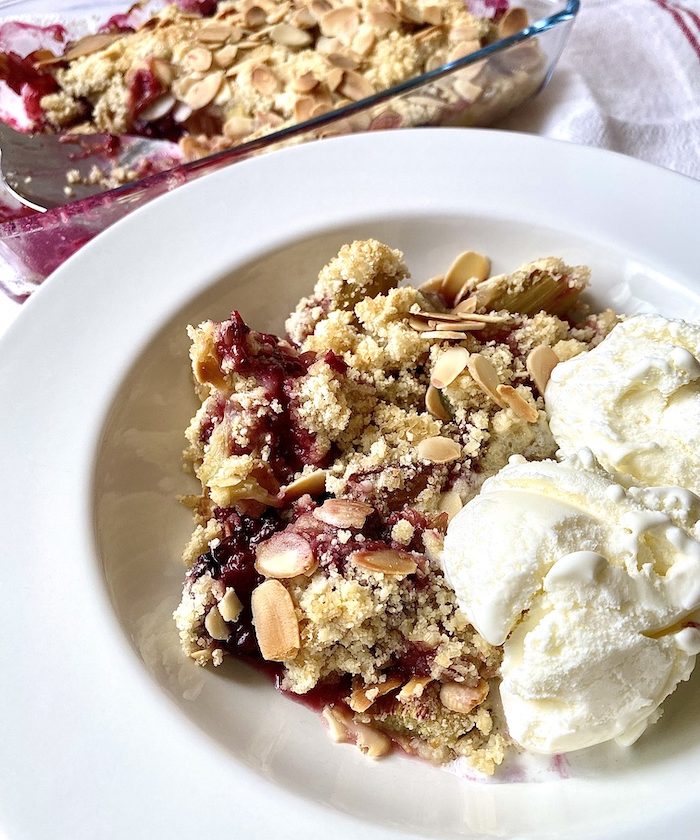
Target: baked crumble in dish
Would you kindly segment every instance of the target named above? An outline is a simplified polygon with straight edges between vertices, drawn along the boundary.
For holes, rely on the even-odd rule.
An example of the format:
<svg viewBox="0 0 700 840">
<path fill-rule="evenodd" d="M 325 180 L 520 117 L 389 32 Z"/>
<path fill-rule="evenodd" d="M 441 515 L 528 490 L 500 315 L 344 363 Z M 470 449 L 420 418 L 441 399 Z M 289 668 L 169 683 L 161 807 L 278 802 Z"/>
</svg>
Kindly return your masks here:
<svg viewBox="0 0 700 840">
<path fill-rule="evenodd" d="M 412 287 L 402 254 L 379 241 L 347 243 L 321 271 L 311 296 L 302 299 L 287 321 L 285 337 L 254 331 L 236 311 L 227 320 L 190 327 L 192 369 L 201 405 L 187 431 L 186 464 L 201 483 L 201 494 L 185 499 L 194 512 L 195 530 L 183 554 L 187 569 L 182 600 L 174 615 L 184 652 L 202 665 L 218 665 L 229 655 L 273 670 L 279 689 L 320 707 L 334 740 L 353 742 L 371 757 L 385 755 L 396 745 L 406 752 L 441 764 L 464 755 L 477 770 L 491 775 L 504 758 L 510 742 L 498 707 L 496 686 L 502 650 L 487 643 L 468 622 L 442 572 L 440 553 L 448 522 L 515 453 L 533 460 L 552 458 L 557 448 L 548 426 L 541 393 L 555 364 L 597 346 L 619 320 L 611 310 L 590 315 L 579 300 L 590 271 L 555 258 L 538 259 L 508 274 L 490 276 L 490 259 L 471 250 L 458 255 L 445 274 Z"/>
<path fill-rule="evenodd" d="M 528 26 L 525 10 L 497 3 L 493 18 L 478 18 L 468 12 L 464 0 L 225 0 L 171 5 L 148 16 L 134 6 L 128 13 L 114 16 L 101 31 L 74 42 L 58 40 L 23 57 L 12 52 L 0 54 L 0 78 L 25 99 L 30 130 L 141 135 L 178 142 L 185 160 L 196 159 L 359 101 L 474 52 Z M 502 116 L 543 84 L 547 62 L 535 43 L 528 43 L 477 63 L 374 111 L 355 112 L 344 125 L 330 125 L 321 134 L 424 124 L 484 124 Z"/>
</svg>

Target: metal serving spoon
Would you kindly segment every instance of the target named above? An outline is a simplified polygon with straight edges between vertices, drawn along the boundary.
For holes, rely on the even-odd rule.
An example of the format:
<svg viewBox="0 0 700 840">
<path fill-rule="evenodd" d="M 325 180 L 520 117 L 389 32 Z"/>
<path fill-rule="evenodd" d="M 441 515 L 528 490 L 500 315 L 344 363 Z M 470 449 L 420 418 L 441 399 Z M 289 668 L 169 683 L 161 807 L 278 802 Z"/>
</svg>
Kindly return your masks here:
<svg viewBox="0 0 700 840">
<path fill-rule="evenodd" d="M 162 151 L 176 157 L 176 147 L 172 143 L 133 136 L 121 137 L 117 141 L 108 135 L 90 135 L 22 134 L 0 122 L 0 176 L 3 186 L 24 205 L 40 212 L 99 193 L 111 188 L 103 183 L 87 183 L 89 174 L 95 166 L 107 173 L 116 166 L 130 169 L 145 158 L 150 159 Z M 78 170 L 77 182 L 69 184 L 66 175 L 69 170 Z"/>
</svg>

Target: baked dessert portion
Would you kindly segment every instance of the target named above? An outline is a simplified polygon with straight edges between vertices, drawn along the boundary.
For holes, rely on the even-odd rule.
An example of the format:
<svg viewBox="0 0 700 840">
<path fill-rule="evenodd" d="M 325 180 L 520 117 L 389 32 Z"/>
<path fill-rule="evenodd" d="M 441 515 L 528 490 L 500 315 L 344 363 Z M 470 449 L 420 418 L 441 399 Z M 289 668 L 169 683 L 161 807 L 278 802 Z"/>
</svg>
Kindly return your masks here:
<svg viewBox="0 0 700 840">
<path fill-rule="evenodd" d="M 195 530 L 184 554 L 187 571 L 182 601 L 175 614 L 184 652 L 201 664 L 219 664 L 227 654 L 272 668 L 282 691 L 304 697 L 321 707 L 335 739 L 353 741 L 371 756 L 383 755 L 394 745 L 439 763 L 464 755 L 482 772 L 493 773 L 509 744 L 495 698 L 501 648 L 489 645 L 468 622 L 444 576 L 439 558 L 447 523 L 516 452 L 534 460 L 552 457 L 557 448 L 546 421 L 541 393 L 554 364 L 596 346 L 617 322 L 612 311 L 588 315 L 578 300 L 590 273 L 556 258 L 539 259 L 510 273 L 491 277 L 489 259 L 473 251 L 461 253 L 444 274 L 416 287 L 405 284 L 409 274 L 401 253 L 376 240 L 350 242 L 322 269 L 312 294 L 301 301 L 288 320 L 286 339 L 254 331 L 236 311 L 227 320 L 190 327 L 192 365 L 200 406 L 187 431 L 186 463 L 202 484 L 201 494 L 187 499 L 195 518 Z"/>
<path fill-rule="evenodd" d="M 19 89 L 33 88 L 32 103 L 35 129 L 146 135 L 180 142 L 185 159 L 194 159 L 361 100 L 473 52 L 528 25 L 526 14 L 516 8 L 489 20 L 472 17 L 462 0 L 228 0 L 200 5 L 208 14 L 191 13 L 173 4 L 137 24 L 130 15 L 116 16 L 106 30 L 69 45 L 61 57 L 40 49 L 23 61 L 10 59 L 6 69 L 0 60 L 0 77 Z M 368 128 L 375 117 L 381 117 L 380 127 L 454 121 L 463 111 L 469 124 L 491 120 L 533 92 L 544 78 L 544 61 L 536 46 L 525 45 L 496 60 L 480 62 L 392 104 L 391 109 L 353 114 L 346 125 L 328 127 L 326 134 Z"/>
</svg>

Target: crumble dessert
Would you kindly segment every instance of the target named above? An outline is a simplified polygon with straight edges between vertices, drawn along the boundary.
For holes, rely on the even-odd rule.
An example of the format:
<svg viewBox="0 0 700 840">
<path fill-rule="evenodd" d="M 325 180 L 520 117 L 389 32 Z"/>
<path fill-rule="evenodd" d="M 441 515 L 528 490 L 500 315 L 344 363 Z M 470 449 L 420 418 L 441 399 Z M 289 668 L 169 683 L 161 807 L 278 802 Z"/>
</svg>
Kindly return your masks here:
<svg viewBox="0 0 700 840">
<path fill-rule="evenodd" d="M 182 600 L 174 616 L 185 653 L 201 664 L 219 665 L 227 654 L 273 669 L 279 688 L 319 706 L 336 741 L 352 741 L 371 756 L 384 755 L 396 743 L 405 751 L 440 763 L 464 755 L 481 772 L 494 773 L 510 742 L 499 711 L 496 684 L 503 651 L 474 630 L 445 577 L 440 556 L 447 524 L 514 453 L 533 459 L 552 458 L 557 448 L 547 423 L 542 394 L 554 365 L 597 346 L 618 321 L 613 311 L 589 315 L 579 301 L 590 271 L 555 258 L 538 259 L 509 274 L 492 276 L 489 258 L 470 250 L 459 255 L 444 273 L 416 287 L 405 284 L 410 276 L 401 253 L 375 240 L 349 243 L 321 270 L 312 294 L 300 302 L 287 321 L 287 337 L 256 332 L 235 311 L 227 320 L 190 327 L 192 369 L 201 405 L 187 431 L 186 463 L 202 484 L 202 494 L 188 498 L 196 525 L 184 555 L 187 570 Z"/>
<path fill-rule="evenodd" d="M 64 45 L 62 55 L 44 47 L 23 58 L 13 53 L 0 54 L 0 78 L 24 99 L 32 130 L 140 134 L 179 142 L 185 160 L 192 160 L 349 105 L 474 52 L 527 26 L 524 9 L 499 10 L 493 19 L 475 18 L 461 0 L 227 0 L 199 5 L 207 13 L 185 11 L 174 4 L 141 19 L 131 13 L 113 17 L 105 30 Z M 424 124 L 484 124 L 501 116 L 538 89 L 545 79 L 545 60 L 535 44 L 524 44 L 465 68 L 373 110 L 358 112 L 321 130 L 319 136 L 353 130 Z"/>
</svg>

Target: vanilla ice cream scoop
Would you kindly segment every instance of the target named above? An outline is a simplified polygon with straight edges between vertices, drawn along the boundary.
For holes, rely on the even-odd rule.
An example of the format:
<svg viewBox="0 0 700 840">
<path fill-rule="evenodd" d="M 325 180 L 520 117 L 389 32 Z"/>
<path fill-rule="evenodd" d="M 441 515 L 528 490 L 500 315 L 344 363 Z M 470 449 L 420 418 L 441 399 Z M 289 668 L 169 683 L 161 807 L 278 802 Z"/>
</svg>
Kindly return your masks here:
<svg viewBox="0 0 700 840">
<path fill-rule="evenodd" d="M 700 494 L 700 325 L 665 318 L 658 315 L 639 315 L 619 323 L 599 346 L 556 366 L 546 387 L 545 400 L 552 433 L 563 455 L 572 454 L 584 446 L 590 449 L 602 465 L 625 485 L 679 485 Z"/>
<path fill-rule="evenodd" d="M 480 495 L 465 506 L 450 524 L 445 541 L 442 565 L 463 610 L 477 630 L 492 644 L 504 644 L 501 696 L 510 733 L 517 742 L 532 751 L 547 753 L 578 749 L 613 738 L 631 743 L 657 715 L 660 704 L 692 671 L 700 645 L 696 611 L 700 610 L 700 543 L 696 522 L 700 501 L 692 493 L 676 488 L 626 489 L 612 481 L 587 450 L 561 463 L 547 461 L 530 463 L 517 456 L 496 475 L 485 482 Z"/>
</svg>

